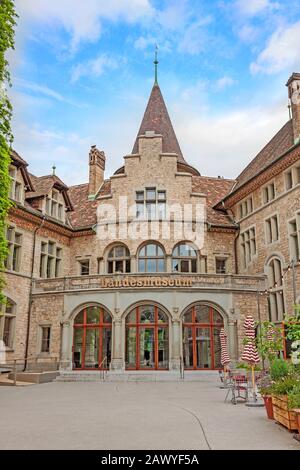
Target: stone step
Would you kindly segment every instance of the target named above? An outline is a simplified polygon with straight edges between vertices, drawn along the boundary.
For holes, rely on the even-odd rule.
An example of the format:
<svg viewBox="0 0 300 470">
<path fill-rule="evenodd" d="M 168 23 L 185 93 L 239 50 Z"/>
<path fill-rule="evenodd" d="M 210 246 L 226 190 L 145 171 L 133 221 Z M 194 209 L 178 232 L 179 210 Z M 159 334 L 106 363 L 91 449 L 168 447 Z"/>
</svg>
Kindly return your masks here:
<svg viewBox="0 0 300 470">
<path fill-rule="evenodd" d="M 103 381 L 112 382 L 168 382 L 172 381 L 176 382 L 181 381 L 205 381 L 214 378 L 218 381 L 218 373 L 215 371 L 185 371 L 184 379 L 181 378 L 179 372 L 160 372 L 148 371 L 150 372 L 135 371 L 115 372 L 109 371 L 103 374 L 96 371 L 62 371 L 54 381 L 61 382 L 99 382 Z"/>
</svg>

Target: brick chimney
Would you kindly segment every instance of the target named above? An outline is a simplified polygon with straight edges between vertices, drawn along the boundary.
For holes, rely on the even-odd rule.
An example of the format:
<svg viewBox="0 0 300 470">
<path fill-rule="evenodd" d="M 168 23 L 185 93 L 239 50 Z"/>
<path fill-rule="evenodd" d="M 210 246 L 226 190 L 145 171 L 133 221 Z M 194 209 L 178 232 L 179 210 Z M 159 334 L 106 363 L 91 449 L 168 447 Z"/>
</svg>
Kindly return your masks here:
<svg viewBox="0 0 300 470">
<path fill-rule="evenodd" d="M 89 197 L 95 196 L 100 187 L 104 180 L 105 160 L 105 155 L 103 151 L 99 151 L 95 145 L 92 145 L 89 154 Z"/>
<path fill-rule="evenodd" d="M 292 117 L 294 136 L 294 141 L 296 144 L 300 139 L 300 73 L 293 73 L 286 84 L 288 88 L 288 94 L 290 102 Z"/>
</svg>

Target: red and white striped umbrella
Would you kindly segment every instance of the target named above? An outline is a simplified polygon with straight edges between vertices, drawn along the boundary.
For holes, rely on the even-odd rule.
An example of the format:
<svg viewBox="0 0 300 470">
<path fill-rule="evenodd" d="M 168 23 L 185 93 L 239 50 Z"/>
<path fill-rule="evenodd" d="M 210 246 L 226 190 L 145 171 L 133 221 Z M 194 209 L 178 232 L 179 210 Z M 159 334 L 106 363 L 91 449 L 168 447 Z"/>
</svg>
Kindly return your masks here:
<svg viewBox="0 0 300 470">
<path fill-rule="evenodd" d="M 223 327 L 220 332 L 221 353 L 221 363 L 223 366 L 227 366 L 231 362 L 230 359 L 228 351 L 227 338 L 227 334 Z"/>
<path fill-rule="evenodd" d="M 255 324 L 254 319 L 250 314 L 245 318 L 244 325 L 246 342 L 243 353 L 241 357 L 242 360 L 248 363 L 252 366 L 260 362 L 260 357 L 259 357 L 255 342 Z"/>
</svg>

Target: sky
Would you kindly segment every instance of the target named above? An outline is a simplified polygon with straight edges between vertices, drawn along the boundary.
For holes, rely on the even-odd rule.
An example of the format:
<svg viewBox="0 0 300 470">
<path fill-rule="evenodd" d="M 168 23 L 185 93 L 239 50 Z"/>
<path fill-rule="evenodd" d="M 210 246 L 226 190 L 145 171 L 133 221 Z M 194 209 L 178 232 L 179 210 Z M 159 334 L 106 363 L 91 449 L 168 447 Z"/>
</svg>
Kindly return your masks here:
<svg viewBox="0 0 300 470">
<path fill-rule="evenodd" d="M 86 182 L 88 178 L 88 154 L 91 145 L 95 145 L 106 154 L 106 178 L 123 164 L 123 156 L 130 153 L 150 94 L 154 79 L 154 50 L 157 43 L 159 57 L 158 80 L 185 159 L 199 170 L 202 175 L 235 178 L 257 153 L 289 118 L 286 82 L 292 72 L 300 72 L 300 1 L 294 0 L 101 0 L 15 0 L 18 16 L 15 50 L 8 53 L 13 85 L 9 91 L 14 109 L 13 122 L 14 148 L 29 164 L 30 171 L 39 176 L 51 173 L 54 163 L 56 167 L 56 174 L 68 185 Z"/>
</svg>

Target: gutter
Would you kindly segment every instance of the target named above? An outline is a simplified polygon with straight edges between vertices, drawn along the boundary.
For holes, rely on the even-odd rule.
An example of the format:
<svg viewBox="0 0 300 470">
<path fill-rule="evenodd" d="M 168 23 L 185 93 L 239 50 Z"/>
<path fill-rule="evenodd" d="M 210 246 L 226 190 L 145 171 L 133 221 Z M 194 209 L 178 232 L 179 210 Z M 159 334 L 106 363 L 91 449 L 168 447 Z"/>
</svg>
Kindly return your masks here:
<svg viewBox="0 0 300 470">
<path fill-rule="evenodd" d="M 33 284 L 34 262 L 35 258 L 36 238 L 37 232 L 41 229 L 46 219 L 44 215 L 43 218 L 39 226 L 35 228 L 34 233 L 33 245 L 32 252 L 32 260 L 31 265 L 30 282 L 29 299 L 28 312 L 28 316 L 26 336 L 25 351 L 25 356 L 23 372 L 25 372 L 27 368 L 28 357 L 29 341 L 30 329 L 31 323 L 32 303 L 33 301 L 32 296 Z"/>
</svg>

